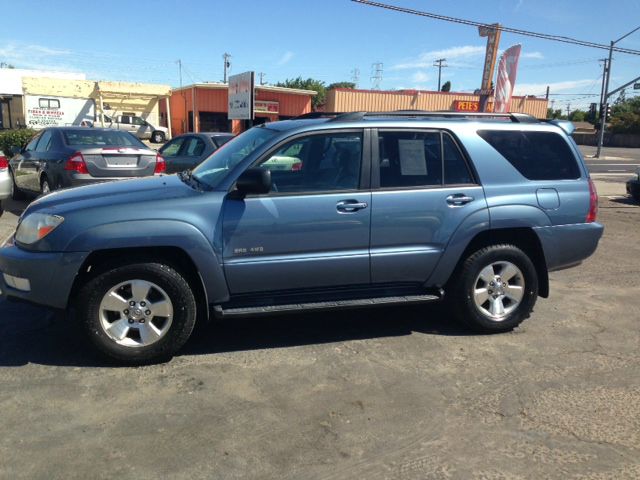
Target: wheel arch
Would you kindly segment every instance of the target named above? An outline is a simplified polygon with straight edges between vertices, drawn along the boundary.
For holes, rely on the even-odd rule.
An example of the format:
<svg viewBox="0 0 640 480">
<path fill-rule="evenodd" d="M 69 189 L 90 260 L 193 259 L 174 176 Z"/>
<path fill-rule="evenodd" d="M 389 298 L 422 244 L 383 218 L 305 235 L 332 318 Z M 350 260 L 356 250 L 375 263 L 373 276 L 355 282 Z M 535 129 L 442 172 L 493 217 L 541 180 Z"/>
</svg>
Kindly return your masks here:
<svg viewBox="0 0 640 480">
<path fill-rule="evenodd" d="M 167 264 L 182 273 L 193 290 L 197 305 L 197 322 L 207 322 L 209 318 L 209 301 L 205 283 L 195 263 L 185 250 L 174 246 L 156 246 L 152 247 L 133 247 L 101 249 L 91 252 L 84 261 L 77 274 L 72 286 L 67 307 L 71 306 L 72 299 L 75 299 L 83 284 L 96 276 L 107 268 L 126 263 L 159 262 Z"/>
<path fill-rule="evenodd" d="M 460 269 L 465 260 L 476 251 L 487 246 L 499 244 L 511 244 L 522 250 L 531 260 L 535 267 L 538 280 L 538 295 L 544 298 L 549 297 L 549 283 L 547 266 L 543 248 L 537 235 L 531 227 L 513 227 L 511 228 L 493 229 L 485 230 L 476 234 L 467 245 L 459 259 L 455 267 L 450 273 L 448 280 L 455 277 L 455 273 Z"/>
</svg>

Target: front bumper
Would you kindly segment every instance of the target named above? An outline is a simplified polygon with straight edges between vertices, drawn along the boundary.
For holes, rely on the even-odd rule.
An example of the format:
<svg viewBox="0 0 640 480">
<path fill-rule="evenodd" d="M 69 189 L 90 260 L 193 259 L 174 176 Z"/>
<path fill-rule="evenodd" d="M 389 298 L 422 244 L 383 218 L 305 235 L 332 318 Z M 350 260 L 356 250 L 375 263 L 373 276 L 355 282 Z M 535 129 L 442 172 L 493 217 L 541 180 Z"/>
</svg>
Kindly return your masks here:
<svg viewBox="0 0 640 480">
<path fill-rule="evenodd" d="M 62 309 L 66 308 L 73 283 L 79 270 L 88 254 L 83 252 L 62 253 L 58 252 L 33 252 L 24 250 L 14 245 L 6 245 L 0 249 L 0 288 L 2 297 L 19 299 L 45 306 Z M 4 274 L 17 278 L 27 280 L 30 288 L 28 291 L 12 287 L 6 283 Z"/>
</svg>

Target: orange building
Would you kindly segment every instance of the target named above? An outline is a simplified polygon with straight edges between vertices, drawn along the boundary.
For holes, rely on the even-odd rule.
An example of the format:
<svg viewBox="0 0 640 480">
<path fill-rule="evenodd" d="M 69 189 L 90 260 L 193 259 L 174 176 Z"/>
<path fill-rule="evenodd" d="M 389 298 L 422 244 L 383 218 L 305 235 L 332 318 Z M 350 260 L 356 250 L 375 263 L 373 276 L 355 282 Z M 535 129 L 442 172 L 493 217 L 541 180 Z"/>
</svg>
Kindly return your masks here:
<svg viewBox="0 0 640 480">
<path fill-rule="evenodd" d="M 479 102 L 479 96 L 470 93 L 440 92 L 417 90 L 384 91 L 376 90 L 360 90 L 339 88 L 327 91 L 324 111 L 331 112 L 373 111 L 415 110 L 436 111 L 442 110 L 478 112 Z M 511 111 L 530 114 L 538 118 L 546 118 L 547 112 L 548 100 L 544 98 L 530 97 L 517 97 L 513 96 L 511 104 Z M 488 106 L 490 111 L 493 105 L 491 98 Z"/>
<path fill-rule="evenodd" d="M 246 129 L 248 125 L 247 121 L 236 120 L 230 121 L 227 116 L 228 108 L 228 85 L 221 83 L 200 83 L 173 90 L 169 103 L 169 113 L 163 101 L 160 107 L 161 124 L 167 125 L 167 119 L 170 115 L 172 136 L 188 132 L 215 131 L 230 131 L 238 133 Z M 312 91 L 263 85 L 255 87 L 254 124 L 290 118 L 310 112 L 312 105 L 311 101 L 316 92 Z"/>
</svg>

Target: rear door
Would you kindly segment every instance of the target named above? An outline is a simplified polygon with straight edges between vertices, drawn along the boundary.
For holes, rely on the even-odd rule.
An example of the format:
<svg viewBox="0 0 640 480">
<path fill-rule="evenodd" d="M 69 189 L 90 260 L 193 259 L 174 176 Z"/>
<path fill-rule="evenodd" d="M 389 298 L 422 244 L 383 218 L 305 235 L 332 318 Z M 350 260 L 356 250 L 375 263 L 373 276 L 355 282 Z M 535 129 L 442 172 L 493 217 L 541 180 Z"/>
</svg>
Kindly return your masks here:
<svg viewBox="0 0 640 480">
<path fill-rule="evenodd" d="M 381 129 L 373 133 L 371 245 L 371 275 L 373 283 L 425 282 L 431 274 L 454 232 L 469 215 L 487 207 L 484 194 L 457 142 L 449 132 L 435 130 L 417 130 Z"/>
</svg>

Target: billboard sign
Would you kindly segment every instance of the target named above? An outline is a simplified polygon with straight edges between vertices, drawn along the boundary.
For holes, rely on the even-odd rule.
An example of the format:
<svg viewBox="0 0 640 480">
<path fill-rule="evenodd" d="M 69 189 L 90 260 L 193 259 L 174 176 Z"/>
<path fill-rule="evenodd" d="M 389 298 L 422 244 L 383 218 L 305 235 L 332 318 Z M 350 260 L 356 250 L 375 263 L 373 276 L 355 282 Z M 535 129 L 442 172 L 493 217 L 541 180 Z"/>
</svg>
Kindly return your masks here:
<svg viewBox="0 0 640 480">
<path fill-rule="evenodd" d="M 264 101 L 256 100 L 254 103 L 254 113 L 260 113 L 279 114 L 279 102 L 273 101 Z"/>
<path fill-rule="evenodd" d="M 482 78 L 481 89 L 486 91 L 491 89 L 491 85 L 497 56 L 501 33 L 500 24 L 494 24 L 492 25 L 479 27 L 479 35 L 482 37 L 487 37 L 487 42 L 486 46 L 485 59 Z"/>
<path fill-rule="evenodd" d="M 521 45 L 514 45 L 506 50 L 501 57 L 499 64 L 498 71 L 495 94 L 495 112 L 500 113 L 510 112 L 511 99 L 516 80 L 517 70 L 521 49 Z"/>
<path fill-rule="evenodd" d="M 40 129 L 53 126 L 92 125 L 95 120 L 95 105 L 93 99 L 83 99 L 60 97 L 33 95 L 24 95 L 25 109 L 25 122 L 27 127 L 35 129 Z"/>
<path fill-rule="evenodd" d="M 249 71 L 229 77 L 228 96 L 228 119 L 245 120 L 254 118 L 254 71 Z"/>
</svg>

